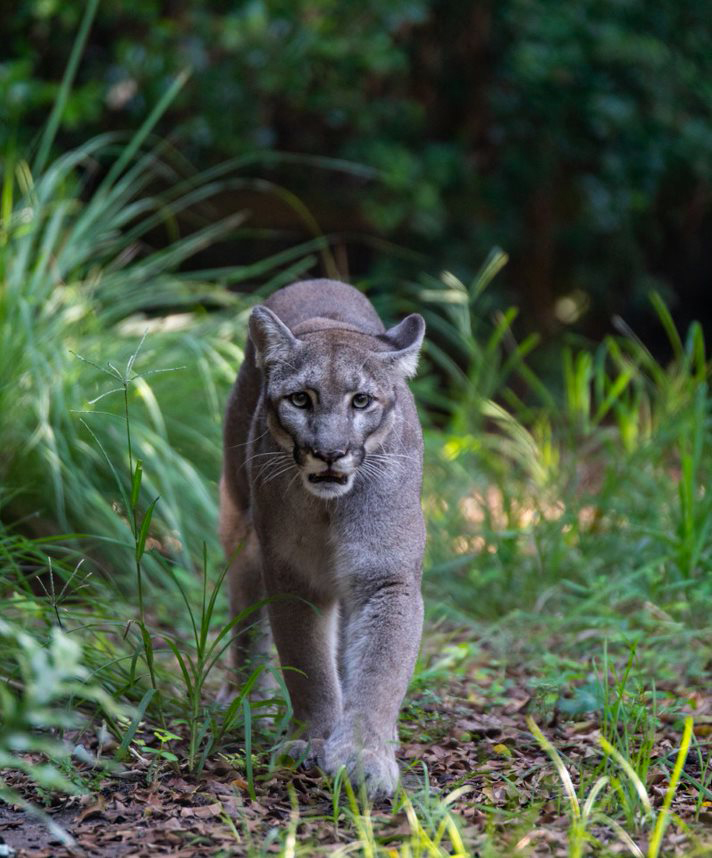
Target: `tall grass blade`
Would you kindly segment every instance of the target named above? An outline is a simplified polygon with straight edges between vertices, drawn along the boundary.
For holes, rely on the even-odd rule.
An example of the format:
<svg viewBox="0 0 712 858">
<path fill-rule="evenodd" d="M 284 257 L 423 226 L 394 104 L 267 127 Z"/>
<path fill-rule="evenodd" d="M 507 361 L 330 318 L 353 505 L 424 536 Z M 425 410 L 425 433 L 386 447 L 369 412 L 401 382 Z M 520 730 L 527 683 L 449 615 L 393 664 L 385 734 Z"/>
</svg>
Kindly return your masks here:
<svg viewBox="0 0 712 858">
<path fill-rule="evenodd" d="M 140 561 L 143 556 L 151 522 L 154 510 L 159 498 L 155 498 L 148 507 L 143 518 L 138 532 L 136 544 L 136 562 Z"/>
<path fill-rule="evenodd" d="M 63 116 L 71 89 L 90 29 L 100 0 L 87 0 L 85 11 L 73 46 L 51 114 L 42 134 L 38 151 L 32 169 L 34 175 L 39 176 L 45 167 L 50 150 Z"/>
<path fill-rule="evenodd" d="M 672 348 L 676 360 L 682 361 L 684 357 L 684 349 L 683 344 L 676 326 L 668 308 L 659 293 L 653 291 L 650 295 L 650 300 L 665 330 Z"/>
<path fill-rule="evenodd" d="M 649 796 L 645 787 L 640 778 L 628 760 L 604 737 L 600 737 L 599 742 L 605 753 L 613 758 L 623 770 L 631 781 L 645 809 L 646 815 L 652 816 L 653 812 Z"/>
<path fill-rule="evenodd" d="M 120 761 L 124 760 L 127 755 L 129 746 L 133 740 L 144 716 L 147 708 L 156 693 L 156 688 L 149 688 L 144 694 L 136 709 L 135 713 L 124 734 L 120 744 L 115 753 L 115 758 Z"/>
<path fill-rule="evenodd" d="M 632 838 L 625 830 L 619 822 L 608 815 L 598 813 L 594 815 L 594 821 L 599 821 L 610 827 L 615 833 L 621 842 L 635 858 L 645 858 L 645 855 Z"/>
<path fill-rule="evenodd" d="M 249 700 L 246 695 L 242 700 L 243 706 L 244 734 L 245 738 L 245 747 L 244 751 L 245 757 L 245 767 L 249 794 L 252 800 L 256 802 L 256 794 L 254 784 L 254 775 L 252 755 L 252 714 Z"/>
<path fill-rule="evenodd" d="M 669 821 L 670 809 L 685 763 L 692 739 L 694 719 L 689 715 L 685 720 L 681 744 L 674 768 L 664 798 L 662 807 L 658 815 L 648 851 L 648 858 L 658 858 L 666 828 Z"/>
<path fill-rule="evenodd" d="M 115 161 L 101 185 L 101 189 L 109 189 L 127 165 L 132 161 L 142 145 L 157 123 L 190 77 L 190 71 L 186 69 L 180 72 L 174 79 L 138 130 L 133 136 L 127 146 L 123 149 L 119 158 Z"/>
<path fill-rule="evenodd" d="M 561 780 L 569 802 L 574 820 L 581 820 L 581 812 L 579 803 L 571 777 L 556 749 L 553 745 L 544 735 L 530 714 L 526 719 L 527 726 L 534 736 L 542 749 L 545 751 L 552 761 L 557 772 Z"/>
</svg>

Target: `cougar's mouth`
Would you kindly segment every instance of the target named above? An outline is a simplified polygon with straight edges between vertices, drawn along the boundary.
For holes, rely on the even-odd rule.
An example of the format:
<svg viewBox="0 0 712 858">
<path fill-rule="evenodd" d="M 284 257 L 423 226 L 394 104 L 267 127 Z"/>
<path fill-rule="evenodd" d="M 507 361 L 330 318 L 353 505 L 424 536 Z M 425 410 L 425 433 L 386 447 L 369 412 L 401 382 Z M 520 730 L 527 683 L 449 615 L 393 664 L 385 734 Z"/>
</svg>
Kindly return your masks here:
<svg viewBox="0 0 712 858">
<path fill-rule="evenodd" d="M 313 483 L 330 483 L 344 485 L 347 483 L 348 475 L 338 473 L 330 470 L 326 470 L 319 473 L 312 473 L 308 475 L 308 480 Z"/>
</svg>

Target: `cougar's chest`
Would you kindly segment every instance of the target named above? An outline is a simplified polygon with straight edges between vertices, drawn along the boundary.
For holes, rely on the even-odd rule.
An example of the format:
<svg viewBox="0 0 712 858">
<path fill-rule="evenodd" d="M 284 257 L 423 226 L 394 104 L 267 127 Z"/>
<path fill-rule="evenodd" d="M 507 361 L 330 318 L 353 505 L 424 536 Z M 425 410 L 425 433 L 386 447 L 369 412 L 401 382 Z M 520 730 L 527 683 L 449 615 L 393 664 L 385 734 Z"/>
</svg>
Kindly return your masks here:
<svg viewBox="0 0 712 858">
<path fill-rule="evenodd" d="M 269 553 L 294 576 L 309 584 L 310 588 L 326 593 L 334 590 L 334 566 L 335 560 L 333 523 L 325 505 L 310 499 L 274 495 L 271 499 L 269 515 L 257 515 L 263 525 L 258 527 L 260 540 L 269 543 Z"/>
</svg>

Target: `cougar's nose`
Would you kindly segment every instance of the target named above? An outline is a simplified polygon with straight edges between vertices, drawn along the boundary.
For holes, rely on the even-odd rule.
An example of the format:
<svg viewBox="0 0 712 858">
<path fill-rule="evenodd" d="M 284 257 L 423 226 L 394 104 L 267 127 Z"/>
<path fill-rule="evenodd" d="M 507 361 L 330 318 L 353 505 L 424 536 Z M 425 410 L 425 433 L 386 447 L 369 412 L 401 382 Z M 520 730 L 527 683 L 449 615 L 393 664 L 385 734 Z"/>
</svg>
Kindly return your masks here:
<svg viewBox="0 0 712 858">
<path fill-rule="evenodd" d="M 325 462 L 329 465 L 331 465 L 339 459 L 346 455 L 347 451 L 342 449 L 336 450 L 324 450 L 315 448 L 311 448 L 310 451 L 313 456 Z"/>
</svg>

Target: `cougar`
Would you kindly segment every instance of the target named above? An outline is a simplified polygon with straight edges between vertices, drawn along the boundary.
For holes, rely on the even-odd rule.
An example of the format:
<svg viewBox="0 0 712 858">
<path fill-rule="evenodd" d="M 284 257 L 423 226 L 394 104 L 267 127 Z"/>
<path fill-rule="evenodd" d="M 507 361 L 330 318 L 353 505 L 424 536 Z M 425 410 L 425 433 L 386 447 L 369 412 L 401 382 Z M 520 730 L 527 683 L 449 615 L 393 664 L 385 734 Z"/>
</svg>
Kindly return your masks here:
<svg viewBox="0 0 712 858">
<path fill-rule="evenodd" d="M 420 583 L 425 531 L 420 504 L 423 441 L 415 404 L 406 380 L 414 374 L 425 329 L 423 317 L 414 313 L 387 331 L 369 300 L 349 284 L 328 280 L 310 280 L 283 287 L 251 312 L 245 356 L 228 402 L 224 426 L 224 462 L 220 490 L 220 536 L 228 560 L 231 610 L 235 616 L 262 599 L 290 698 L 294 714 L 304 733 L 287 746 L 293 755 L 303 752 L 331 775 L 344 765 L 350 777 L 363 781 L 371 798 L 393 794 L 400 776 L 395 756 L 398 714 L 414 667 L 421 637 L 423 612 Z M 245 630 L 256 623 L 254 614 L 237 623 L 234 659 L 238 674 L 266 652 L 265 640 Z"/>
</svg>

